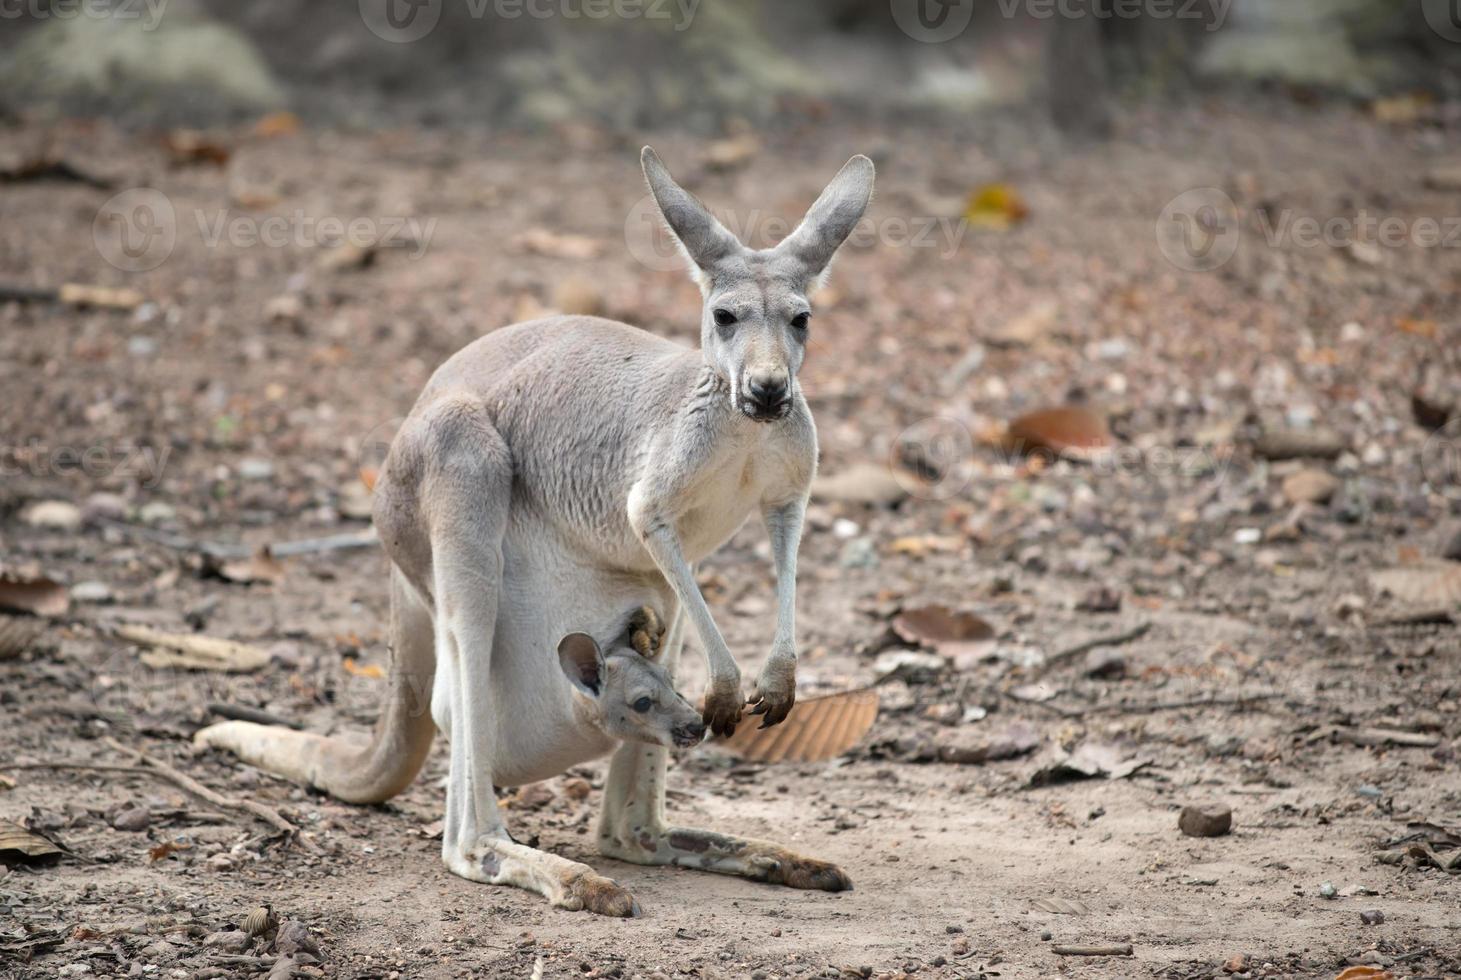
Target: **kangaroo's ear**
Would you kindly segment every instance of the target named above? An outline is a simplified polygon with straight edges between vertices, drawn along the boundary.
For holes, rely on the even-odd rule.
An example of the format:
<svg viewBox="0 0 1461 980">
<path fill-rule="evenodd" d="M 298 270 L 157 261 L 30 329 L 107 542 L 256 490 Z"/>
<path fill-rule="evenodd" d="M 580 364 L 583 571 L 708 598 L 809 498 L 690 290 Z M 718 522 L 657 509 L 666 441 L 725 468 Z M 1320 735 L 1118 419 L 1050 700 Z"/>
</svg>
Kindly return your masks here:
<svg viewBox="0 0 1461 980">
<path fill-rule="evenodd" d="M 592 697 L 598 697 L 602 690 L 605 666 L 601 649 L 593 638 L 583 633 L 571 633 L 561 640 L 558 649 L 560 665 L 564 673 L 575 687 Z"/>
<path fill-rule="evenodd" d="M 805 268 L 809 279 L 818 280 L 824 279 L 837 252 L 851 234 L 863 216 L 872 197 L 875 181 L 875 166 L 867 156 L 859 155 L 853 157 L 839 172 L 808 212 L 800 226 L 776 248 L 776 252 L 796 258 Z"/>
<path fill-rule="evenodd" d="M 741 243 L 693 196 L 676 183 L 651 147 L 646 146 L 642 152 L 642 164 L 646 180 L 662 216 L 691 265 L 691 272 L 698 280 L 718 262 L 741 249 Z"/>
</svg>

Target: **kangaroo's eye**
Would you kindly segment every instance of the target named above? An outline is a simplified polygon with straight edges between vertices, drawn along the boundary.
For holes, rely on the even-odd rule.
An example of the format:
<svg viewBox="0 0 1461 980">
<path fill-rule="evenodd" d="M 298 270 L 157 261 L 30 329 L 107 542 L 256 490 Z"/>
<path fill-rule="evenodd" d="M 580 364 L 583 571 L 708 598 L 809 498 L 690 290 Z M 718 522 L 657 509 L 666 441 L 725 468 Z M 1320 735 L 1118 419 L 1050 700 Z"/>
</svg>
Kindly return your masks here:
<svg viewBox="0 0 1461 980">
<path fill-rule="evenodd" d="M 653 707 L 653 700 L 649 697 L 645 696 L 640 698 L 633 703 L 632 708 L 638 713 L 646 713 Z"/>
<path fill-rule="evenodd" d="M 737 318 L 730 311 L 722 309 L 716 309 L 713 314 L 716 325 L 722 327 L 728 327 L 733 325 L 737 322 Z"/>
<path fill-rule="evenodd" d="M 791 322 L 792 327 L 798 330 L 804 330 L 808 328 L 811 315 L 809 312 L 803 312 L 794 317 Z"/>
</svg>

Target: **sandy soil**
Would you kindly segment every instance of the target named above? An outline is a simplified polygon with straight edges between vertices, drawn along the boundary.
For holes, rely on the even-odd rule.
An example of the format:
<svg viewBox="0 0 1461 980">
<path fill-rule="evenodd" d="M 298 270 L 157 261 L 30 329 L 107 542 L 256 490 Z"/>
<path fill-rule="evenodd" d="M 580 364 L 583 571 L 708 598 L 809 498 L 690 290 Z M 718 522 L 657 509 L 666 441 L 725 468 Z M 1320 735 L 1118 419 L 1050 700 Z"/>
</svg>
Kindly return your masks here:
<svg viewBox="0 0 1461 980">
<path fill-rule="evenodd" d="M 1461 250 L 1304 243 L 1292 229 L 1267 237 L 1258 216 L 1454 218 L 1456 196 L 1436 174 L 1459 159 L 1456 133 L 1424 122 L 1391 127 L 1353 109 L 1271 105 L 1136 113 L 1110 147 L 1071 148 L 1023 119 L 987 119 L 963 131 L 791 125 L 727 173 L 704 165 L 705 146 L 660 137 L 659 152 L 740 231 L 775 235 L 770 216 L 795 217 L 851 151 L 873 152 L 882 170 L 873 220 L 883 243 L 848 250 L 820 312 L 805 384 L 822 433 L 824 473 L 917 455 L 938 481 L 893 507 L 819 499 L 802 553 L 803 686 L 835 689 L 872 682 L 896 611 L 939 602 L 980 614 L 998 637 L 936 669 L 882 685 L 883 713 L 864 744 L 831 764 L 762 767 L 703 746 L 673 771 L 671 805 L 679 822 L 774 839 L 843 865 L 857 888 L 830 896 L 599 859 L 590 844 L 603 766 L 578 771 L 595 789 L 580 802 L 557 781 L 505 801 L 516 836 L 601 869 L 637 894 L 646 914 L 625 922 L 554 910 L 534 895 L 456 880 L 437 859 L 445 761 L 439 746 L 415 787 L 386 807 L 351 808 L 188 746 L 211 700 L 261 707 L 321 731 L 367 726 L 381 682 L 360 667 L 384 663 L 384 558 L 371 548 L 286 559 L 282 583 L 225 582 L 179 540 L 262 544 L 360 530 L 357 472 L 439 362 L 474 336 L 547 308 L 594 309 L 690 341 L 699 297 L 680 273 L 638 263 L 636 141 L 580 128 L 537 138 L 431 131 L 219 133 L 228 163 L 178 166 L 155 137 L 80 123 L 0 132 L 7 161 L 49 153 L 113 185 L 0 181 L 0 280 L 41 286 L 77 281 L 143 289 L 151 302 L 132 316 L 42 304 L 0 304 L 0 551 L 8 568 L 36 565 L 79 588 L 72 609 L 1 670 L 0 819 L 27 821 L 74 852 L 57 865 L 16 865 L 0 878 L 0 976 L 256 976 L 208 940 L 261 903 L 308 926 L 320 946 L 318 973 L 336 977 L 689 977 L 1335 977 L 1348 963 L 1387 966 L 1395 977 L 1461 977 L 1461 879 L 1393 850 L 1420 823 L 1461 824 L 1459 641 L 1454 624 L 1396 622 L 1408 609 L 1371 587 L 1370 573 L 1439 556 L 1459 517 L 1453 470 L 1438 479 L 1410 396 L 1457 377 Z M 1100 410 L 1123 448 L 1120 464 L 1035 466 L 988 444 L 993 427 L 1027 410 L 1073 401 Z M 764 531 L 749 525 L 705 568 L 703 584 L 744 667 L 757 664 L 772 635 Z M 1153 228 L 1170 200 L 1204 186 L 1222 189 L 1249 216 L 1233 259 L 1214 272 L 1187 272 L 1164 256 Z M 273 652 L 273 666 L 246 677 L 150 670 L 110 630 L 124 621 L 248 640 Z M 5 767 L 7 763 L 128 761 L 106 738 L 167 760 L 218 791 L 268 802 L 305 829 L 317 856 L 146 774 Z M 161 190 L 175 214 L 176 246 L 156 269 L 135 273 L 97 209 L 136 186 Z M 317 224 L 328 216 L 423 234 L 360 270 L 323 268 Z M 1128 777 L 1026 788 L 1057 753 L 1086 743 L 1147 764 Z M 971 189 L 1007 180 L 1028 202 L 1030 219 L 1006 232 L 954 224 Z M 1252 449 L 1260 429 L 1334 429 L 1343 452 L 1336 460 L 1268 462 Z M 1049 670 L 1050 700 L 1021 700 L 1043 656 L 1144 623 L 1140 639 Z M 1019 723 L 1036 735 L 1034 751 L 984 766 L 925 762 L 944 749 L 996 742 Z M 1177 812 L 1190 802 L 1230 805 L 1236 828 L 1215 840 L 1181 836 Z M 1280 486 L 1304 466 L 1339 478 L 1331 503 L 1294 506 Z M 81 527 L 32 527 L 31 506 L 52 499 L 83 507 Z M 1059 943 L 1132 944 L 1131 958 L 1062 958 Z M 1425 745 L 1362 747 L 1349 737 L 1367 726 L 1407 732 Z M 283 220 L 281 247 L 247 238 L 269 216 Z M 116 830 L 119 811 L 148 807 L 143 830 Z M 22 936 L 51 937 L 28 963 L 15 951 Z M 92 447 L 90 463 L 71 466 L 59 450 Z M 1104 588 L 1120 609 L 1083 612 Z"/>
</svg>

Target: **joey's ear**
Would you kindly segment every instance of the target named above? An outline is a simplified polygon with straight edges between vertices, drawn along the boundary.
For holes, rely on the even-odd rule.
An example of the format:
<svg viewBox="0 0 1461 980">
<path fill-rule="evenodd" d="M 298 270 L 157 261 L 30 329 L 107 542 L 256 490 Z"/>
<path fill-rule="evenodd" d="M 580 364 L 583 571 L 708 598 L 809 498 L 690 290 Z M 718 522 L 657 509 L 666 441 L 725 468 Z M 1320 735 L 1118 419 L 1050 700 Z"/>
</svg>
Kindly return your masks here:
<svg viewBox="0 0 1461 980">
<path fill-rule="evenodd" d="M 602 652 L 594 639 L 583 633 L 570 633 L 559 642 L 558 653 L 561 668 L 570 681 L 580 690 L 592 697 L 597 697 L 602 689 L 605 667 Z"/>
<path fill-rule="evenodd" d="M 853 157 L 840 171 L 813 205 L 798 228 L 776 248 L 776 252 L 794 257 L 804 266 L 809 278 L 819 280 L 825 277 L 838 250 L 852 233 L 864 214 L 873 194 L 875 179 L 875 166 L 867 156 L 858 155 Z"/>
<path fill-rule="evenodd" d="M 642 152 L 642 162 L 645 178 L 662 216 L 692 267 L 692 273 L 699 279 L 700 273 L 710 270 L 719 261 L 741 249 L 741 244 L 696 198 L 677 184 L 651 147 L 646 146 Z"/>
</svg>

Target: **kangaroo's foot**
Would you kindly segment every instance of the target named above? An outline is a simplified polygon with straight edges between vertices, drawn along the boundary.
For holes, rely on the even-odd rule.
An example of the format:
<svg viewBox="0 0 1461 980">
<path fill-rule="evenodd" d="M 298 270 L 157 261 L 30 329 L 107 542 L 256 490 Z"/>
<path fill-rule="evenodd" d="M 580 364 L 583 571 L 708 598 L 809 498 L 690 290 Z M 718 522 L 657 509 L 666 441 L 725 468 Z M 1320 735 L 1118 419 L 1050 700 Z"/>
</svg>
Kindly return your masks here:
<svg viewBox="0 0 1461 980">
<path fill-rule="evenodd" d="M 635 917 L 642 913 L 633 895 L 612 880 L 600 875 L 588 866 L 514 842 L 506 837 L 489 836 L 480 838 L 466 849 L 444 849 L 443 856 L 448 869 L 459 876 L 476 882 L 517 887 L 542 895 L 556 907 L 572 911 L 587 911 L 606 916 Z"/>
<path fill-rule="evenodd" d="M 757 881 L 801 889 L 837 892 L 852 889 L 852 883 L 847 874 L 833 864 L 801 855 L 774 843 L 737 837 L 704 830 L 666 827 L 658 830 L 641 829 L 639 833 L 624 835 L 600 831 L 600 853 L 631 863 L 655 865 L 672 865 L 738 876 Z"/>
</svg>

